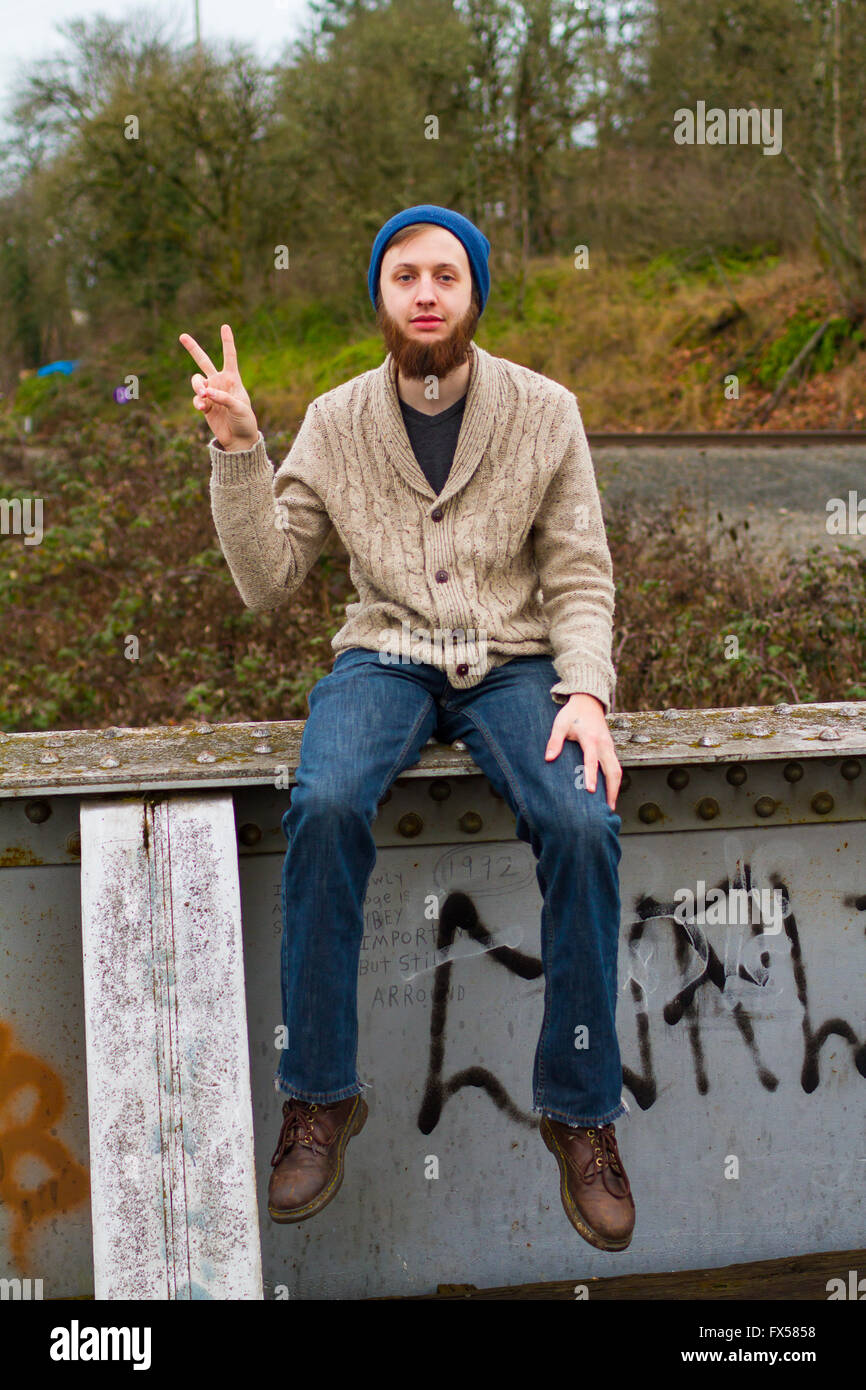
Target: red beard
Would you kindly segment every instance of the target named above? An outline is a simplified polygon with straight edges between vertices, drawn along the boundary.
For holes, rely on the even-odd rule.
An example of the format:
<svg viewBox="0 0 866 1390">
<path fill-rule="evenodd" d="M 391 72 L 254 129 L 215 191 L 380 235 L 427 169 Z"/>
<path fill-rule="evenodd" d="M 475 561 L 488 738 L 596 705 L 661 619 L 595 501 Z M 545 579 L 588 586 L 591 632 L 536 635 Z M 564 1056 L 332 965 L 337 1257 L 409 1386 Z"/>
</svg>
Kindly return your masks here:
<svg viewBox="0 0 866 1390">
<path fill-rule="evenodd" d="M 377 312 L 377 322 L 384 338 L 386 348 L 392 355 L 400 376 L 409 379 L 423 379 L 431 375 L 441 380 L 466 361 L 480 314 L 474 296 L 468 310 L 446 338 L 431 342 L 410 340 L 380 302 Z"/>
</svg>

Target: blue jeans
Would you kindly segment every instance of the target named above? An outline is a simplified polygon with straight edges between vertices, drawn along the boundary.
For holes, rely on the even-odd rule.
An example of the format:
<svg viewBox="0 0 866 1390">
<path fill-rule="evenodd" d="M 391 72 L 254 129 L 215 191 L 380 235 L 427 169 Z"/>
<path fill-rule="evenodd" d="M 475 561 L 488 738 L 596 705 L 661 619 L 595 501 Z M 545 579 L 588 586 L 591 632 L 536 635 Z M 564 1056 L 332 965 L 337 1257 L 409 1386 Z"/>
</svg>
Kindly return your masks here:
<svg viewBox="0 0 866 1390">
<path fill-rule="evenodd" d="M 541 949 L 545 980 L 545 1009 L 533 1069 L 533 1110 L 573 1125 L 601 1125 L 629 1112 L 622 1098 L 622 1068 L 615 1023 L 620 906 L 618 876 L 621 818 L 607 806 L 604 774 L 599 766 L 595 793 L 575 784 L 584 758 L 579 742 L 566 739 L 558 758 L 546 763 L 544 755 L 558 706 L 549 690 L 559 677 L 548 656 L 516 657 L 493 669 L 472 689 L 455 689 L 441 670 L 427 663 L 384 664 L 377 651 L 356 647 L 339 653 L 332 670 L 312 688 L 290 806 L 281 823 L 289 845 L 283 866 L 281 975 L 283 1016 L 288 1038 L 274 1080 L 278 1093 L 327 1104 L 363 1091 L 357 1072 L 357 987 L 367 885 L 377 857 L 371 826 L 382 798 L 400 773 L 416 764 L 427 741 L 463 741 L 478 767 L 515 813 L 517 837 L 532 846 L 542 898 Z M 588 1047 L 576 1047 L 577 1025 L 588 1028 Z"/>
</svg>

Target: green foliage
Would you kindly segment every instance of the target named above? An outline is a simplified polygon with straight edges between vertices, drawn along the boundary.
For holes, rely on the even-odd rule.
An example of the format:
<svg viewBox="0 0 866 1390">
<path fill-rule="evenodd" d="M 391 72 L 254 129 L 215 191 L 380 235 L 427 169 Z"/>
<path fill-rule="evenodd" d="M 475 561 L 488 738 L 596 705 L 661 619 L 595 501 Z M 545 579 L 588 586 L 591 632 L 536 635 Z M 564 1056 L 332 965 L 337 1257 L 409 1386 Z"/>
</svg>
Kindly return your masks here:
<svg viewBox="0 0 866 1390">
<path fill-rule="evenodd" d="M 775 387 L 824 320 L 822 315 L 817 315 L 811 306 L 803 305 L 790 319 L 783 333 L 766 348 L 753 370 L 755 378 L 765 387 Z M 804 369 L 807 375 L 831 370 L 843 345 L 849 342 L 860 349 L 864 342 L 863 331 L 847 318 L 835 317 L 830 323 Z"/>
<path fill-rule="evenodd" d="M 849 342 L 861 349 L 865 340 L 862 330 L 845 317 L 836 317 L 829 324 L 817 348 L 814 359 L 814 370 L 828 372 L 833 368 L 842 345 Z"/>
<path fill-rule="evenodd" d="M 34 423 L 38 423 L 62 397 L 62 393 L 67 380 L 64 374 L 55 373 L 44 377 L 34 375 L 24 378 L 18 385 L 14 393 L 11 404 L 14 411 L 22 416 L 30 415 Z"/>
<path fill-rule="evenodd" d="M 639 298 L 650 301 L 661 293 L 672 295 L 681 287 L 688 284 L 719 282 L 719 267 L 728 278 L 770 269 L 779 262 L 778 247 L 768 243 L 758 243 L 753 246 L 727 246 L 705 247 L 695 252 L 685 248 L 666 251 L 652 258 L 629 276 L 630 287 Z"/>
<path fill-rule="evenodd" d="M 383 357 L 383 347 L 381 337 L 377 336 L 345 347 L 319 367 L 314 376 L 315 391 L 320 394 L 337 386 L 357 375 L 381 365 Z"/>
</svg>

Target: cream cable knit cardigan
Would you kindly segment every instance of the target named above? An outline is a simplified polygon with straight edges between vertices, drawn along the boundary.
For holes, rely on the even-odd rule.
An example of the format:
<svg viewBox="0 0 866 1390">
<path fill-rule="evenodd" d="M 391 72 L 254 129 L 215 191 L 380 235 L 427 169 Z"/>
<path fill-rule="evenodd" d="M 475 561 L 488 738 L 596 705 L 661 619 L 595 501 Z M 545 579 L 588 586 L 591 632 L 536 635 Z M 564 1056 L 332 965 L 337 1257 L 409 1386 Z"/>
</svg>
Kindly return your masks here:
<svg viewBox="0 0 866 1390">
<path fill-rule="evenodd" d="M 551 379 L 472 344 L 467 402 L 451 472 L 440 495 L 434 494 L 413 453 L 400 412 L 393 358 L 312 400 L 286 459 L 274 472 L 261 432 L 251 450 L 228 453 L 210 439 L 212 511 L 221 547 L 244 604 L 257 613 L 277 608 L 303 583 L 333 525 L 350 556 L 350 578 L 361 601 L 346 606 L 346 621 L 330 642 L 335 653 L 356 645 L 379 651 L 383 663 L 421 659 L 438 666 L 455 688 L 471 688 L 511 656 L 549 654 L 561 679 L 550 688 L 558 704 L 577 691 L 594 695 L 611 711 L 616 677 L 611 658 L 614 584 L 598 489 L 575 394 Z"/>
</svg>

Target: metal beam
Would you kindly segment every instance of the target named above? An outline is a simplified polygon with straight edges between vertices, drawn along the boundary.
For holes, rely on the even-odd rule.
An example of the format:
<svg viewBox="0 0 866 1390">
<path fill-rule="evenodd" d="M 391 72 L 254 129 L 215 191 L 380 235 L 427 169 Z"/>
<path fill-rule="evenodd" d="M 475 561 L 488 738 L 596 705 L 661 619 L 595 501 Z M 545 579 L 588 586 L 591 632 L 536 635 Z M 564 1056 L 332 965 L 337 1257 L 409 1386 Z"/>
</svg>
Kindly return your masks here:
<svg viewBox="0 0 866 1390">
<path fill-rule="evenodd" d="M 299 761 L 304 720 L 253 723 L 201 724 L 183 727 L 122 728 L 0 734 L 0 798 L 20 797 L 37 791 L 43 797 L 60 794 L 91 795 L 102 792 L 181 790 L 267 785 L 280 789 L 290 786 Z M 775 758 L 824 758 L 830 755 L 866 756 L 866 701 L 713 709 L 616 712 L 609 721 L 623 768 L 652 765 L 738 763 Z M 433 775 L 477 775 L 477 769 L 460 742 L 451 747 L 431 740 L 416 765 L 401 776 L 423 778 Z"/>
</svg>

